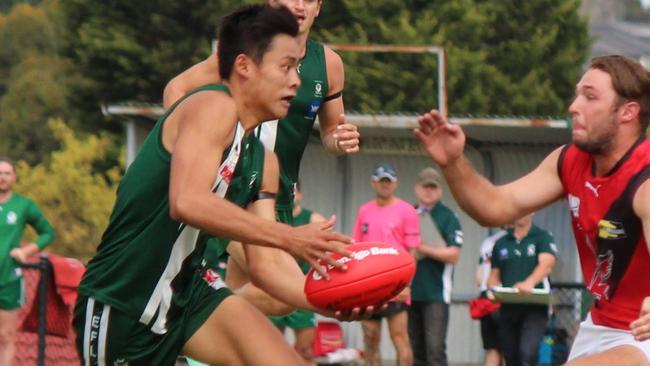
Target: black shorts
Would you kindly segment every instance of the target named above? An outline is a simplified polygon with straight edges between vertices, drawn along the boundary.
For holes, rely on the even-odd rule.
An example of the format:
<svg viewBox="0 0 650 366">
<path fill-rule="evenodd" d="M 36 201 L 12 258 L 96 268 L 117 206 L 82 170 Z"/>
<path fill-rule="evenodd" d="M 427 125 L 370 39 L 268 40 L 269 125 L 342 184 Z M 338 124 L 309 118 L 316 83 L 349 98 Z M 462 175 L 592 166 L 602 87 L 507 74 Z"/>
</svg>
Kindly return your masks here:
<svg viewBox="0 0 650 366">
<path fill-rule="evenodd" d="M 484 350 L 495 349 L 500 350 L 499 338 L 498 323 L 497 319 L 498 315 L 498 312 L 496 312 L 480 318 L 480 324 L 481 334 L 483 345 Z"/>
<path fill-rule="evenodd" d="M 392 302 L 392 301 L 387 304 L 388 305 L 386 309 L 382 311 L 374 313 L 370 320 L 379 320 L 390 317 L 404 311 L 408 310 L 409 307 L 410 306 L 403 302 Z"/>
</svg>

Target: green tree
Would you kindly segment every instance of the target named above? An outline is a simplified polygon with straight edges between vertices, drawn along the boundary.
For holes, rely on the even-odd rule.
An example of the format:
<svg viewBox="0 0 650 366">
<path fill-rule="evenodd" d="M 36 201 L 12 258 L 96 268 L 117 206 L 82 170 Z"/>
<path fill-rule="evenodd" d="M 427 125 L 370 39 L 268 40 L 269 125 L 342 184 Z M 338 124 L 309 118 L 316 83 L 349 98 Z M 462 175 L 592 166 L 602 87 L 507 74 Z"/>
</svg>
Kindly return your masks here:
<svg viewBox="0 0 650 366">
<path fill-rule="evenodd" d="M 70 61 L 58 55 L 62 28 L 61 15 L 58 5 L 58 0 L 45 0 L 40 5 L 16 4 L 7 15 L 0 14 L 0 41 L 3 46 L 0 50 L 0 137 L 0 154 L 26 160 L 31 165 L 39 162 L 58 146 L 56 141 L 52 139 L 46 125 L 48 118 L 57 117 L 67 120 L 72 127 L 92 130 L 97 124 L 90 120 L 85 120 L 83 125 L 76 110 L 70 103 L 70 95 L 85 83 Z"/>
<path fill-rule="evenodd" d="M 17 165 L 18 182 L 15 190 L 22 193 L 37 202 L 56 231 L 57 238 L 51 249 L 61 254 L 83 259 L 87 259 L 94 254 L 97 245 L 106 226 L 115 197 L 115 193 L 121 172 L 121 166 L 116 166 L 101 174 L 95 172 L 94 166 L 103 160 L 114 143 L 111 137 L 104 135 L 100 136 L 90 135 L 82 137 L 77 135 L 60 119 L 53 119 L 48 122 L 49 132 L 61 145 L 61 149 L 51 153 L 51 157 L 47 161 L 31 167 L 26 161 L 20 161 Z"/>
<path fill-rule="evenodd" d="M 413 45 L 436 45 L 445 47 L 448 62 L 447 85 L 450 112 L 458 114 L 525 114 L 538 115 L 563 114 L 589 49 L 587 23 L 578 16 L 579 0 L 543 0 L 528 2 L 513 0 L 494 1 L 482 0 L 427 1 L 417 0 L 402 1 L 390 0 L 379 2 L 368 0 L 333 0 L 327 3 L 316 30 L 321 39 L 333 43 L 391 43 Z M 346 65 L 346 103 L 349 107 L 363 111 L 384 110 L 422 111 L 436 105 L 437 65 L 434 57 L 419 55 L 367 55 L 342 52 Z M 328 7 L 336 14 L 327 14 Z"/>
<path fill-rule="evenodd" d="M 578 15 L 579 0 L 541 0 L 530 2 L 515 0 L 492 1 L 484 0 L 326 0 L 315 29 L 315 38 L 332 43 L 389 43 L 444 46 L 447 52 L 449 105 L 451 113 L 510 114 L 562 114 L 589 49 L 587 25 Z M 61 0 L 68 23 L 67 53 L 92 84 L 78 96 L 92 102 L 85 104 L 94 108 L 101 101 L 159 101 L 163 87 L 169 78 L 208 54 L 210 41 L 219 17 L 242 2 L 229 1 L 132 1 L 120 0 L 99 3 L 89 0 Z M 419 55 L 366 55 L 343 52 L 346 65 L 346 103 L 351 110 L 421 111 L 436 105 L 437 65 L 435 56 Z"/>
<path fill-rule="evenodd" d="M 79 105 L 87 105 L 86 115 L 99 114 L 99 103 L 121 101 L 160 102 L 165 83 L 174 75 L 209 55 L 212 40 L 216 33 L 216 26 L 220 17 L 242 2 L 234 0 L 207 1 L 203 0 L 173 1 L 148 0 L 142 1 L 119 0 L 109 1 L 77 0 L 61 0 L 62 8 L 66 17 L 67 30 L 66 41 L 66 53 L 80 68 L 84 76 L 93 81 L 78 91 L 77 98 L 82 101 Z"/>
</svg>

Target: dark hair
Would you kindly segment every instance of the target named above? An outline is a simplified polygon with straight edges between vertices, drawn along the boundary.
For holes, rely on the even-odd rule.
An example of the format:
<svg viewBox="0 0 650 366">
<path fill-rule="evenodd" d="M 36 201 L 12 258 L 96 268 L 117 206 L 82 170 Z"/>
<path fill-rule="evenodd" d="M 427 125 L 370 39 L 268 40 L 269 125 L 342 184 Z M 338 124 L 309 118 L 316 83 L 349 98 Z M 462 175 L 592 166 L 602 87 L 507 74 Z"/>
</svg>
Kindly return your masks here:
<svg viewBox="0 0 650 366">
<path fill-rule="evenodd" d="M 218 41 L 219 73 L 222 80 L 228 80 L 231 74 L 236 57 L 240 54 L 245 54 L 259 64 L 267 51 L 274 37 L 279 34 L 286 34 L 293 37 L 297 36 L 299 28 L 294 16 L 285 6 L 255 5 L 248 5 L 240 8 L 234 12 L 222 18 L 218 34 Z"/>
<path fill-rule="evenodd" d="M 14 160 L 8 157 L 0 157 L 0 163 L 5 162 L 3 163 L 8 163 L 12 168 L 15 174 L 15 164 Z"/>
<path fill-rule="evenodd" d="M 603 71 L 609 74 L 612 80 L 613 87 L 619 99 L 619 105 L 628 101 L 635 101 L 640 105 L 639 118 L 642 134 L 650 122 L 650 72 L 643 67 L 639 62 L 620 55 L 607 55 L 592 59 L 590 68 Z"/>
</svg>

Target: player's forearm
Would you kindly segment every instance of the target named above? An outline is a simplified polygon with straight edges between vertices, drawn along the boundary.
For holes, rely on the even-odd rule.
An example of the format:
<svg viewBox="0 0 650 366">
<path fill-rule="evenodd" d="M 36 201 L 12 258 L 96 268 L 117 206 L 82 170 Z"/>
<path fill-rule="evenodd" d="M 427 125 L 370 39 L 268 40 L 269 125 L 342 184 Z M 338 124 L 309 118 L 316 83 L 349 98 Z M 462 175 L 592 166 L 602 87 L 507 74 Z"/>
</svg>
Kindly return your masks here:
<svg viewBox="0 0 650 366">
<path fill-rule="evenodd" d="M 304 286 L 305 278 L 298 265 L 295 259 L 288 254 L 277 249 L 248 247 L 247 252 L 249 260 L 251 279 L 253 284 L 267 292 L 273 297 L 290 306 L 296 308 L 310 310 L 314 310 L 312 306 L 308 302 L 304 293 Z"/>
<path fill-rule="evenodd" d="M 554 260 L 553 263 L 541 263 L 537 265 L 532 273 L 526 278 L 525 282 L 529 283 L 533 287 L 544 280 L 552 271 L 554 264 Z"/>
<path fill-rule="evenodd" d="M 430 247 L 423 245 L 417 249 L 426 256 L 437 261 L 445 263 L 449 263 L 454 264 L 458 262 L 459 258 L 459 251 L 457 247 Z"/>
<path fill-rule="evenodd" d="M 280 316 L 287 315 L 292 312 L 294 308 L 274 298 L 250 282 L 234 291 L 237 295 L 242 297 L 254 306 L 264 314 L 268 316 Z"/>
<path fill-rule="evenodd" d="M 291 235 L 293 228 L 288 225 L 261 218 L 224 199 L 211 195 L 187 195 L 174 202 L 170 202 L 170 214 L 175 220 L 206 231 L 213 235 L 245 243 L 283 249 L 291 242 Z"/>
<path fill-rule="evenodd" d="M 39 247 L 36 243 L 32 242 L 25 244 L 20 247 L 22 252 L 24 253 L 24 258 L 28 258 L 39 252 L 40 248 Z"/>
<path fill-rule="evenodd" d="M 509 211 L 507 205 L 509 201 L 498 188 L 477 172 L 466 157 L 463 156 L 454 162 L 442 167 L 442 171 L 453 195 L 461 208 L 470 216 L 483 226 L 490 227 L 497 227 L 508 223 L 515 219 Z"/>
</svg>

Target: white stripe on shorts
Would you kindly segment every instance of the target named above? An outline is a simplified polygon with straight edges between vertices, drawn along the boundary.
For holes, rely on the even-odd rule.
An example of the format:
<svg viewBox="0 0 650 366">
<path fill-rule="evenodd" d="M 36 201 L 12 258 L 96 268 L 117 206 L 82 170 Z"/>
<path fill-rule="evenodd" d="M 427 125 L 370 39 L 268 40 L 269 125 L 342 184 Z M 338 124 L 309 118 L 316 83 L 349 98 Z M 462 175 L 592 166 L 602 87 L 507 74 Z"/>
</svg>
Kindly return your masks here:
<svg viewBox="0 0 650 366">
<path fill-rule="evenodd" d="M 98 366 L 106 366 L 106 340 L 108 327 L 108 323 L 110 312 L 110 305 L 104 305 L 100 321 L 100 327 L 98 341 Z"/>
<path fill-rule="evenodd" d="M 83 350 L 84 366 L 90 366 L 90 360 L 89 353 L 90 343 L 91 323 L 93 314 L 94 304 L 94 299 L 89 297 L 87 300 L 86 310 L 84 331 Z"/>
</svg>

